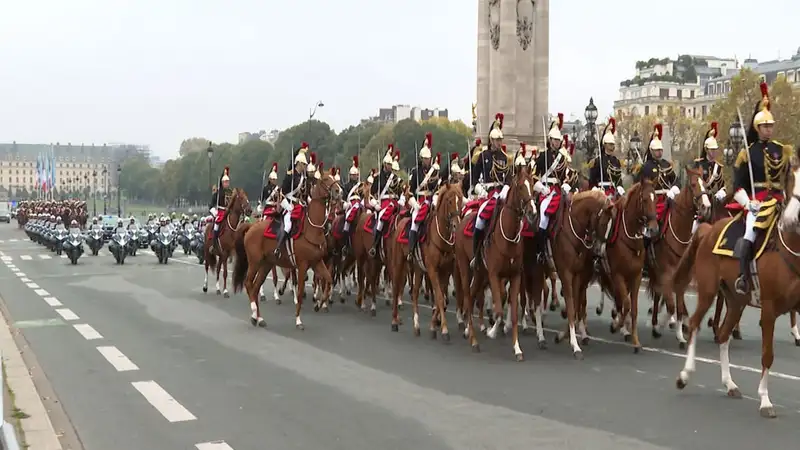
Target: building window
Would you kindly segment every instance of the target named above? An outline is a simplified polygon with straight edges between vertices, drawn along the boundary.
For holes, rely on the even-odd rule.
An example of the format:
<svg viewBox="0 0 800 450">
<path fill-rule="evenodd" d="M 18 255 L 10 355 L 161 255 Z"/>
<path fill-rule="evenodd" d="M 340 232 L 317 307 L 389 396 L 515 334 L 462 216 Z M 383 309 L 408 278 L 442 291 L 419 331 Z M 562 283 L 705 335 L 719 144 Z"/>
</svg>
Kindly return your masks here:
<svg viewBox="0 0 800 450">
<path fill-rule="evenodd" d="M 701 118 L 704 120 L 707 114 L 707 106 L 705 105 L 702 106 L 702 111 Z"/>
<path fill-rule="evenodd" d="M 681 117 L 685 117 L 687 116 L 687 112 L 685 107 L 680 107 L 680 113 Z"/>
<path fill-rule="evenodd" d="M 644 115 L 646 116 L 650 114 L 650 107 L 646 105 L 645 107 L 644 105 Z"/>
<path fill-rule="evenodd" d="M 657 107 L 657 116 L 661 117 L 663 114 L 663 107 L 664 106 L 660 105 L 658 106 Z"/>
</svg>

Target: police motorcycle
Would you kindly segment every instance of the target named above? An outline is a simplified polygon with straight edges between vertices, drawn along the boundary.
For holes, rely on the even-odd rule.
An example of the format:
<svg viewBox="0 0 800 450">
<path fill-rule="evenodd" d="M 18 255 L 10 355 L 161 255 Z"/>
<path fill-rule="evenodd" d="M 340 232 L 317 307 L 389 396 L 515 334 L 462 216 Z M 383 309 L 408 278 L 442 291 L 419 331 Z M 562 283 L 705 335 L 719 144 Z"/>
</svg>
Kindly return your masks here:
<svg viewBox="0 0 800 450">
<path fill-rule="evenodd" d="M 189 255 L 191 251 L 191 242 L 194 237 L 195 233 L 195 227 L 191 226 L 193 225 L 186 220 L 182 225 L 177 239 L 177 243 L 182 247 L 185 255 Z"/>
<path fill-rule="evenodd" d="M 127 255 L 128 243 L 130 239 L 130 235 L 124 226 L 122 220 L 119 220 L 116 228 L 109 241 L 109 250 L 115 258 L 117 264 L 123 264 Z"/>
<path fill-rule="evenodd" d="M 93 256 L 98 256 L 99 250 L 103 248 L 104 242 L 104 235 L 101 223 L 95 218 L 86 233 L 86 242 Z"/>
<path fill-rule="evenodd" d="M 76 220 L 73 220 L 70 225 L 66 239 L 61 244 L 63 252 L 67 255 L 70 260 L 71 264 L 76 265 L 80 256 L 84 253 L 83 244 L 84 237 Z"/>
<path fill-rule="evenodd" d="M 62 256 L 64 243 L 66 242 L 69 235 L 69 231 L 67 229 L 64 225 L 61 217 L 56 217 L 56 225 L 53 231 L 52 236 L 53 236 L 52 240 L 56 254 Z"/>
<path fill-rule="evenodd" d="M 159 228 L 158 223 L 154 215 L 151 214 L 148 218 L 148 221 L 146 225 L 145 229 L 147 233 L 147 243 L 152 242 L 156 237 Z"/>
<path fill-rule="evenodd" d="M 146 232 L 139 227 L 136 223 L 134 218 L 132 216 L 126 230 L 129 232 L 129 240 L 127 245 L 127 249 L 128 255 L 132 256 L 136 256 L 137 251 L 140 247 L 141 240 L 148 238 L 147 237 Z"/>
<path fill-rule="evenodd" d="M 198 264 L 203 264 L 204 262 L 205 233 L 204 232 L 209 219 L 205 218 L 202 220 L 197 221 L 193 231 L 193 237 L 190 244 L 191 249 L 198 259 Z"/>
<path fill-rule="evenodd" d="M 155 239 L 151 243 L 151 249 L 157 257 L 160 264 L 167 264 L 169 258 L 172 252 L 174 240 L 174 232 L 171 227 L 171 224 L 166 221 L 167 220 L 162 219 L 160 227 Z"/>
</svg>

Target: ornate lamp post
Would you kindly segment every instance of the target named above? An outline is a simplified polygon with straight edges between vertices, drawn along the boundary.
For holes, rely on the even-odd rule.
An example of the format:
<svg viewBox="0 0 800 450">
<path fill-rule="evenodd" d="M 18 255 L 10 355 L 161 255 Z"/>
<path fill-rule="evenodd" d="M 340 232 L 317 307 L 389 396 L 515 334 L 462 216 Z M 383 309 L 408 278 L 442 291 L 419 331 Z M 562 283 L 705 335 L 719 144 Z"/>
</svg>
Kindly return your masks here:
<svg viewBox="0 0 800 450">
<path fill-rule="evenodd" d="M 744 132 L 741 123 L 736 119 L 731 125 L 729 129 L 729 148 L 723 149 L 723 154 L 726 165 L 730 166 L 734 163 L 737 156 L 742 147 L 744 139 Z"/>
<path fill-rule="evenodd" d="M 117 164 L 117 209 L 118 217 L 122 217 L 121 202 L 121 182 L 120 184 L 122 170 L 121 165 Z"/>
<path fill-rule="evenodd" d="M 311 108 L 309 108 L 309 122 L 312 120 L 316 113 L 317 109 L 317 108 L 324 107 L 324 103 L 320 100 L 321 101 L 316 102 L 314 106 Z"/>
<path fill-rule="evenodd" d="M 107 166 L 103 166 L 102 175 L 104 187 L 103 194 L 103 211 L 104 215 L 107 215 L 108 199 L 108 180 L 107 175 L 108 173 Z"/>
<path fill-rule="evenodd" d="M 209 144 L 207 149 L 208 163 L 208 183 L 211 190 L 212 182 L 212 161 L 214 150 L 211 142 L 209 140 Z"/>
<path fill-rule="evenodd" d="M 592 152 L 597 148 L 598 144 L 596 140 L 596 121 L 598 117 L 598 111 L 593 101 L 593 97 L 590 97 L 589 104 L 585 107 L 584 115 L 586 122 L 586 129 L 585 144 L 587 155 L 590 159 L 592 156 Z"/>
<path fill-rule="evenodd" d="M 641 139 L 638 133 L 638 130 L 635 130 L 633 136 L 630 138 L 629 149 L 626 160 L 627 172 L 628 174 L 632 174 L 634 164 L 638 161 L 639 157 L 639 152 L 641 145 Z"/>
<path fill-rule="evenodd" d="M 97 176 L 98 174 L 96 169 L 94 169 L 92 173 L 93 182 L 92 185 L 93 212 L 92 217 L 96 217 L 97 216 L 96 212 L 96 206 L 97 184 Z"/>
</svg>

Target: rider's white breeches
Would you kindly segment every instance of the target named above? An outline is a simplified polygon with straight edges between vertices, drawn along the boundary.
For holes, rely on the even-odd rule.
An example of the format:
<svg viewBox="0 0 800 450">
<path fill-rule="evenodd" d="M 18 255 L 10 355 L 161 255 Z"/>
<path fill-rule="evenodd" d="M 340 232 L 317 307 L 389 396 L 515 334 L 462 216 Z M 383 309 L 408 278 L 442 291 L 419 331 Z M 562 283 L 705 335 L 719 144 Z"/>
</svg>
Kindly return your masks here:
<svg viewBox="0 0 800 450">
<path fill-rule="evenodd" d="M 549 218 L 545 211 L 546 211 L 556 191 L 551 191 L 542 201 L 539 210 L 540 214 L 540 218 L 539 229 L 547 229 L 549 222 Z"/>
<path fill-rule="evenodd" d="M 343 227 L 343 231 L 348 232 L 350 228 L 350 223 L 346 221 L 345 220 Z"/>
<path fill-rule="evenodd" d="M 411 230 L 414 231 L 418 231 L 419 229 L 419 223 L 416 222 L 419 212 L 422 207 L 422 204 L 416 204 L 418 205 L 413 208 L 412 207 L 411 218 L 412 221 L 411 226 Z"/>
<path fill-rule="evenodd" d="M 745 230 L 744 239 L 748 240 L 750 243 L 754 243 L 756 236 L 756 231 L 754 228 L 757 216 L 755 215 L 758 213 L 747 211 L 745 225 Z"/>
<path fill-rule="evenodd" d="M 291 210 L 284 212 L 283 219 L 284 230 L 287 234 L 291 232 L 292 223 L 291 214 Z"/>
<path fill-rule="evenodd" d="M 487 200 L 480 205 L 478 209 L 477 216 L 475 224 L 475 228 L 479 230 L 483 230 L 486 228 L 487 222 L 487 221 L 481 218 L 481 215 L 488 204 Z"/>
<path fill-rule="evenodd" d="M 215 232 L 219 230 L 219 223 L 214 223 L 213 229 Z"/>
</svg>

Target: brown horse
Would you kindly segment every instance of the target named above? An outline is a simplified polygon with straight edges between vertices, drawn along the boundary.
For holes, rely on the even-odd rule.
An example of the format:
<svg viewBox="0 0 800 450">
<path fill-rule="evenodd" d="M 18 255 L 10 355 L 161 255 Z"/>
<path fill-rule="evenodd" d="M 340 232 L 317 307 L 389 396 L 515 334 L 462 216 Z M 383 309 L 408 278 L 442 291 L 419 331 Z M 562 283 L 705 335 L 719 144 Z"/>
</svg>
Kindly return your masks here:
<svg viewBox="0 0 800 450">
<path fill-rule="evenodd" d="M 439 187 L 437 205 L 432 207 L 424 221 L 420 226 L 419 236 L 425 236 L 424 242 L 418 242 L 418 250 L 407 263 L 409 256 L 408 242 L 400 242 L 400 237 L 407 233 L 406 227 L 410 225 L 411 218 L 400 219 L 389 242 L 392 261 L 391 267 L 392 301 L 392 331 L 398 331 L 400 323 L 398 314 L 399 298 L 402 294 L 407 278 L 407 272 L 413 273 L 412 295 L 413 323 L 415 337 L 420 335 L 418 300 L 423 278 L 427 281 L 427 285 L 433 290 L 434 306 L 430 326 L 431 338 L 436 338 L 436 323 L 440 323 L 442 340 L 448 341 L 450 336 L 447 324 L 445 299 L 447 283 L 453 270 L 453 253 L 454 235 L 463 200 L 463 196 L 460 184 L 445 184 Z"/>
<path fill-rule="evenodd" d="M 605 237 L 605 250 L 599 278 L 601 287 L 609 296 L 615 300 L 616 318 L 611 325 L 611 333 L 622 329 L 625 340 L 632 340 L 636 354 L 642 349 L 638 334 L 638 297 L 645 260 L 645 248 L 641 231 L 644 226 L 651 237 L 660 232 L 656 216 L 656 204 L 654 187 L 651 181 L 644 179 L 631 187 L 626 194 L 617 201 L 612 212 L 613 220 L 608 228 L 608 233 Z M 627 331 L 627 322 L 630 318 L 631 330 Z"/>
<path fill-rule="evenodd" d="M 722 235 L 736 218 L 719 221 L 712 225 L 702 225 L 673 274 L 667 274 L 666 286 L 674 289 L 665 289 L 664 295 L 682 297 L 693 276 L 696 281 L 697 307 L 689 322 L 689 341 L 685 363 L 676 381 L 677 389 L 684 389 L 695 366 L 697 334 L 701 321 L 720 291 L 724 294 L 729 308 L 718 334 L 722 380 L 730 397 L 741 398 L 742 394 L 730 374 L 729 341 L 730 334 L 748 304 L 760 304 L 761 312 L 760 322 L 762 333 L 762 370 L 758 391 L 760 398 L 759 410 L 762 417 L 776 418 L 775 409 L 769 398 L 768 389 L 769 372 L 774 361 L 774 327 L 777 316 L 800 309 L 800 283 L 796 277 L 800 261 L 800 177 L 797 156 L 788 148 L 784 148 L 785 153 L 792 153 L 783 193 L 791 193 L 791 198 L 782 216 L 771 219 L 778 223 L 764 223 L 772 233 L 767 234 L 768 241 L 761 245 L 762 236 L 755 244 L 757 274 L 753 275 L 751 286 L 759 286 L 759 297 L 754 296 L 752 291 L 742 296 L 733 289 L 734 281 L 739 274 L 739 264 L 737 258 L 714 254 L 714 248 L 724 245 Z M 725 241 L 734 239 L 731 234 Z"/>
<path fill-rule="evenodd" d="M 456 269 L 459 273 L 456 278 L 461 284 L 461 303 L 464 307 L 466 322 L 465 337 L 468 338 L 474 352 L 480 351 L 473 322 L 473 314 L 475 299 L 482 296 L 487 284 L 490 286 L 494 308 L 494 325 L 486 332 L 489 338 L 494 339 L 503 320 L 502 292 L 506 281 L 511 282 L 508 297 L 510 310 L 513 347 L 517 361 L 524 361 L 518 338 L 518 314 L 523 255 L 523 247 L 520 242 L 523 224 L 523 220 L 533 221 L 536 208 L 534 203 L 530 170 L 527 165 L 516 172 L 508 184 L 510 188 L 505 201 L 498 199 L 493 216 L 485 231 L 483 242 L 479 250 L 482 254 L 481 262 L 471 271 L 470 263 L 474 256 L 473 252 L 472 237 L 465 234 L 466 227 L 473 227 L 477 216 L 477 212 L 468 213 L 460 222 L 455 234 L 455 247 Z"/>
<path fill-rule="evenodd" d="M 692 239 L 694 218 L 698 216 L 706 216 L 711 205 L 710 197 L 706 191 L 702 178 L 702 171 L 698 169 L 693 169 L 687 166 L 685 170 L 688 177 L 687 184 L 675 198 L 670 205 L 662 228 L 665 232 L 652 244 L 652 253 L 646 263 L 649 277 L 648 284 L 648 292 L 653 302 L 651 315 L 652 335 L 655 339 L 661 337 L 661 327 L 676 312 L 674 305 L 667 305 L 665 316 L 660 324 L 658 316 L 662 300 L 660 283 L 662 274 L 672 270 L 679 263 L 680 258 Z M 685 305 L 680 303 L 677 307 L 677 337 L 679 341 L 683 341 L 682 325 L 688 315 Z"/>
<path fill-rule="evenodd" d="M 560 219 L 554 226 L 555 236 L 551 239 L 553 260 L 555 268 L 562 285 L 567 317 L 567 333 L 560 333 L 556 339 L 557 343 L 568 334 L 574 357 L 582 360 L 583 354 L 578 342 L 576 330 L 576 323 L 580 324 L 581 339 L 588 344 L 588 336 L 585 329 L 585 314 L 586 292 L 593 277 L 594 269 L 593 264 L 595 257 L 594 248 L 597 237 L 597 231 L 603 224 L 607 224 L 612 217 L 613 203 L 602 191 L 585 191 L 573 195 L 568 207 L 561 208 Z M 540 270 L 540 275 L 534 282 L 533 293 L 537 331 L 539 335 L 540 348 L 544 348 L 544 339 L 541 329 L 541 287 L 545 284 L 544 271 Z"/>
<path fill-rule="evenodd" d="M 253 212 L 245 190 L 234 188 L 220 227 L 217 240 L 212 239 L 213 221 L 206 225 L 205 234 L 206 238 L 204 244 L 204 260 L 205 274 L 202 289 L 205 294 L 208 290 L 208 273 L 210 267 L 215 267 L 216 273 L 216 295 L 223 294 L 224 298 L 230 298 L 227 288 L 228 262 L 234 251 L 234 243 L 236 232 L 243 224 L 244 218 Z M 220 289 L 220 270 L 223 274 L 223 290 Z"/>
<path fill-rule="evenodd" d="M 258 299 L 259 288 L 264 282 L 269 272 L 276 266 L 297 269 L 296 310 L 296 328 L 301 330 L 305 328 L 300 316 L 303 301 L 307 270 L 312 267 L 315 274 L 323 277 L 326 289 L 322 303 L 327 302 L 330 296 L 331 276 L 325 264 L 326 244 L 325 229 L 330 207 L 341 198 L 341 189 L 332 172 L 326 172 L 310 190 L 310 202 L 298 225 L 303 226 L 296 238 L 290 237 L 277 258 L 273 254 L 276 247 L 275 239 L 265 237 L 265 232 L 272 222 L 268 220 L 245 225 L 246 229 L 241 233 L 235 243 L 236 261 L 234 272 L 234 292 L 241 291 L 243 286 L 249 297 L 251 309 L 251 325 L 265 327 L 266 323 L 261 315 Z M 314 309 L 320 308 L 318 303 Z"/>
</svg>

